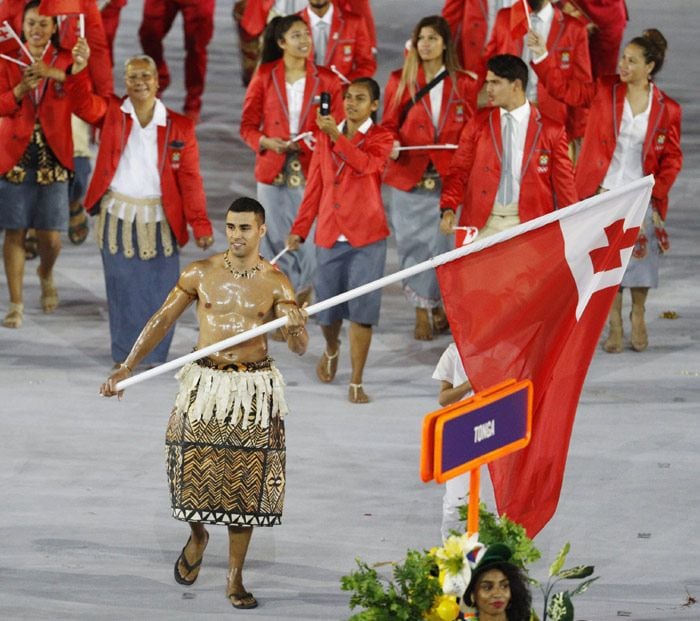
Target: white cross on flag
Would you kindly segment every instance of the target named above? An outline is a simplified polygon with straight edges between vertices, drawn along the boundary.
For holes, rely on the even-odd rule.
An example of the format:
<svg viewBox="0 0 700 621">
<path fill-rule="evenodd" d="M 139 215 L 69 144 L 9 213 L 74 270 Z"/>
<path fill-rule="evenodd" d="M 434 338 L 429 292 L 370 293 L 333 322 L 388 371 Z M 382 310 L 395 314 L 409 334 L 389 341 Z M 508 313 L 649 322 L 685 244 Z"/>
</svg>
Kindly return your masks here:
<svg viewBox="0 0 700 621">
<path fill-rule="evenodd" d="M 489 465 L 498 511 L 523 525 L 532 538 L 553 516 L 559 499 L 571 432 L 582 386 L 610 308 L 631 255 L 637 234 L 650 200 L 653 177 L 649 176 L 619 189 L 599 195 L 472 244 L 463 257 L 436 268 L 450 326 L 467 374 L 477 392 L 507 379 L 532 379 L 534 386 L 533 429 L 530 443 L 527 447 Z"/>
</svg>

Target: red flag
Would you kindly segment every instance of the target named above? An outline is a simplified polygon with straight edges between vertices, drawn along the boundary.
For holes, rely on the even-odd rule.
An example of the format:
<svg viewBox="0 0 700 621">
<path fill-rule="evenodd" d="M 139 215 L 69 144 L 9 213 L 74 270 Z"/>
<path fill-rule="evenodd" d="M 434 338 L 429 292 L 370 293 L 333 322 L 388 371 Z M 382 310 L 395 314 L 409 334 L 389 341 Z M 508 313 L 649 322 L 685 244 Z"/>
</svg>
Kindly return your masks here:
<svg viewBox="0 0 700 621">
<path fill-rule="evenodd" d="M 518 0 L 510 7 L 510 33 L 512 38 L 516 40 L 525 36 L 530 28 L 529 16 L 530 10 L 526 0 Z"/>
<path fill-rule="evenodd" d="M 7 55 L 14 55 L 20 47 L 16 39 L 12 33 L 12 28 L 9 24 L 5 25 L 4 21 L 0 19 L 0 53 Z"/>
<path fill-rule="evenodd" d="M 553 516 L 559 499 L 571 431 L 583 382 L 611 305 L 628 262 L 649 200 L 654 179 L 649 177 L 616 191 L 609 192 L 547 215 L 473 244 L 473 253 L 436 268 L 449 322 L 466 371 L 476 392 L 507 379 L 532 379 L 534 386 L 533 428 L 531 442 L 526 448 L 489 464 L 498 511 L 523 525 L 533 538 Z"/>
<path fill-rule="evenodd" d="M 43 15 L 48 15 L 53 16 L 75 14 L 83 12 L 83 9 L 81 0 L 41 0 L 39 8 L 39 13 Z"/>
</svg>

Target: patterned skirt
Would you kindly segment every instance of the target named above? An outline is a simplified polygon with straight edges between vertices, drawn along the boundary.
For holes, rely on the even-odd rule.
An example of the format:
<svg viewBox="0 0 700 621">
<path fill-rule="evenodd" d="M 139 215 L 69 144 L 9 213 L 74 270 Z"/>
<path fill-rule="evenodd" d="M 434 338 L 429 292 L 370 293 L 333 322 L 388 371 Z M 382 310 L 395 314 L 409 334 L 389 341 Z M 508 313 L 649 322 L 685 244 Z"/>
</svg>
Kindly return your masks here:
<svg viewBox="0 0 700 621">
<path fill-rule="evenodd" d="M 217 370 L 194 364 L 186 365 L 177 376 L 182 385 L 166 431 L 166 458 L 173 516 L 182 521 L 244 526 L 273 526 L 281 523 L 285 486 L 285 463 L 286 457 L 284 419 L 286 412 L 281 374 L 269 361 L 263 370 Z"/>
</svg>

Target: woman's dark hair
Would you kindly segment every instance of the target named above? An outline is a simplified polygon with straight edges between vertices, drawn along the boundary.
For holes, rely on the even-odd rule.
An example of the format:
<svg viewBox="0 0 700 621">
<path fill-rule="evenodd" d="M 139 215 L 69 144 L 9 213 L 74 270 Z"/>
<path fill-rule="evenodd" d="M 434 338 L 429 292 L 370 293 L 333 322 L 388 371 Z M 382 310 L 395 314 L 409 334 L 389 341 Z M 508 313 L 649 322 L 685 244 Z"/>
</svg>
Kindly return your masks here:
<svg viewBox="0 0 700 621">
<path fill-rule="evenodd" d="M 378 83 L 373 78 L 367 77 L 354 78 L 349 86 L 356 85 L 364 86 L 368 91 L 372 101 L 379 101 L 381 96 L 381 89 Z M 371 112 L 370 117 L 375 124 L 377 121 L 377 110 Z"/>
<path fill-rule="evenodd" d="M 22 23 L 24 22 L 24 18 L 27 12 L 31 9 L 39 9 L 40 4 L 40 0 L 29 0 L 24 7 L 22 17 Z M 57 27 L 50 39 L 50 41 L 54 48 L 58 49 L 60 46 L 60 37 Z M 27 42 L 22 28 L 20 34 L 20 38 L 23 42 Z M 56 16 L 52 16 L 53 22 L 56 27 L 58 23 Z"/>
<path fill-rule="evenodd" d="M 264 32 L 260 63 L 272 62 L 283 57 L 283 51 L 278 42 L 295 23 L 300 22 L 307 26 L 303 19 L 298 14 L 293 14 L 282 17 L 279 16 L 272 19 L 268 24 Z"/>
<path fill-rule="evenodd" d="M 484 568 L 477 568 L 472 575 L 469 586 L 464 594 L 464 599 L 468 605 L 473 606 L 474 602 L 473 594 L 477 587 L 483 574 L 491 570 L 499 570 L 505 575 L 509 582 L 511 598 L 506 611 L 507 621 L 529 621 L 531 612 L 532 600 L 526 579 L 522 572 L 516 565 L 504 561 L 487 564 Z"/>
<path fill-rule="evenodd" d="M 360 77 L 353 80 L 350 85 L 358 85 L 365 86 L 369 92 L 372 101 L 379 101 L 381 96 L 381 90 L 379 85 L 373 78 L 367 77 Z"/>
<path fill-rule="evenodd" d="M 648 29 L 643 31 L 642 36 L 635 37 L 629 43 L 637 46 L 642 49 L 646 64 L 653 62 L 654 66 L 651 72 L 652 76 L 660 71 L 664 62 L 667 45 L 667 41 L 660 31 L 656 29 Z"/>
</svg>

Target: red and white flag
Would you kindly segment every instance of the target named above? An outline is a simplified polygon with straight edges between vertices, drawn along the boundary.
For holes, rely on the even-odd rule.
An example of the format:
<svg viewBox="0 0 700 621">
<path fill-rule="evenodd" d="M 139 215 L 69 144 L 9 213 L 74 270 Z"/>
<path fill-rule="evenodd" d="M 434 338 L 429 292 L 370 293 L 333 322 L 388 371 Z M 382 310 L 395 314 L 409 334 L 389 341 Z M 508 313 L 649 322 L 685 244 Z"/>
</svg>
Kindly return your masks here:
<svg viewBox="0 0 700 621">
<path fill-rule="evenodd" d="M 650 176 L 624 187 L 599 195 L 472 244 L 471 253 L 436 268 L 444 303 L 457 348 L 476 392 L 508 379 L 532 379 L 534 386 L 533 429 L 528 447 L 489 464 L 498 511 L 524 526 L 531 537 L 537 534 L 554 514 L 559 499 L 572 427 L 582 386 L 610 308 L 627 265 L 651 195 L 654 178 Z"/>
<path fill-rule="evenodd" d="M 526 35 L 530 28 L 530 22 L 529 15 L 531 11 L 529 6 L 526 0 L 517 0 L 512 5 L 510 9 L 510 34 L 513 39 L 518 40 Z"/>
</svg>

